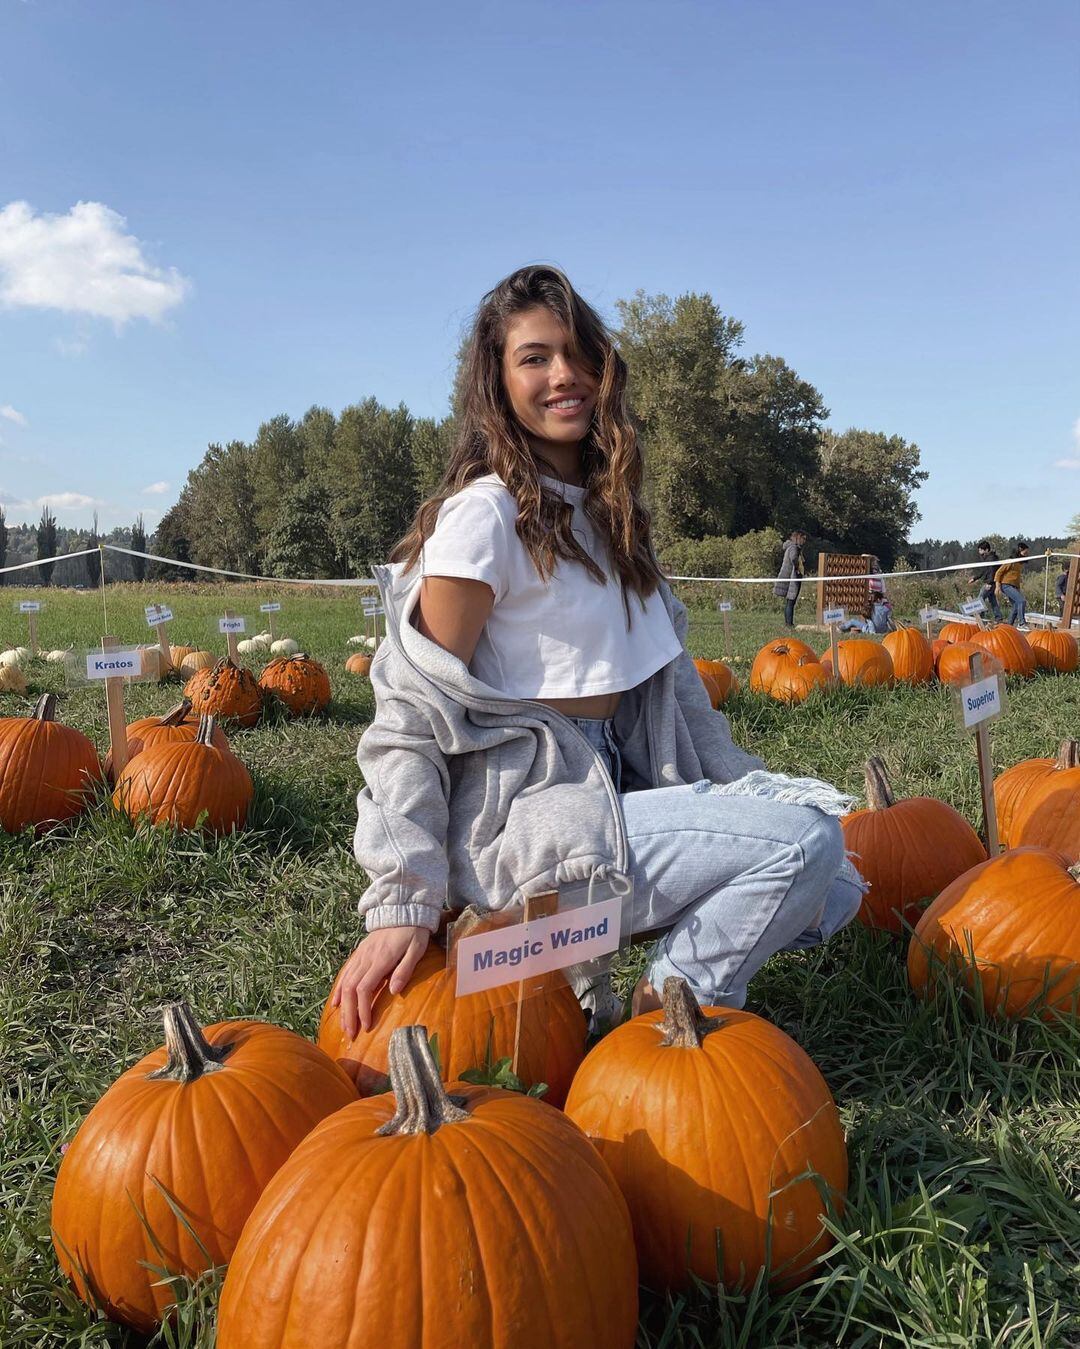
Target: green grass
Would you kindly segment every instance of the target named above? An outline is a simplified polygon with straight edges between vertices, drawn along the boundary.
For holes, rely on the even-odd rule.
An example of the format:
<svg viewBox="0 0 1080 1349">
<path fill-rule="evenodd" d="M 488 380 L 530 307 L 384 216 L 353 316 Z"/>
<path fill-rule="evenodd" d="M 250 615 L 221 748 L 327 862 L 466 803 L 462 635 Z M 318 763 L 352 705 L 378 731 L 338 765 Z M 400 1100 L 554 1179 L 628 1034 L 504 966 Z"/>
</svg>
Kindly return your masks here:
<svg viewBox="0 0 1080 1349">
<path fill-rule="evenodd" d="M 234 746 L 252 769 L 258 793 L 250 829 L 223 841 L 132 828 L 102 807 L 45 838 L 0 838 L 0 1346 L 136 1345 L 137 1338 L 92 1316 L 60 1278 L 49 1241 L 49 1201 L 61 1146 L 117 1073 L 160 1040 L 159 1006 L 185 995 L 205 1020 L 256 1015 L 313 1035 L 332 976 L 360 933 L 354 905 L 364 885 L 349 852 L 356 789 L 355 743 L 374 710 L 369 684 L 344 675 L 345 638 L 363 629 L 357 595 L 288 596 L 280 627 L 327 664 L 336 696 L 326 720 L 300 725 L 277 719 L 234 737 Z M 837 1099 L 848 1133 L 852 1177 L 848 1209 L 835 1226 L 833 1252 L 810 1283 L 793 1292 L 701 1290 L 688 1299 L 642 1298 L 641 1346 L 998 1346 L 1025 1349 L 1080 1345 L 1080 1028 L 1071 1023 L 990 1023 L 950 995 L 933 1007 L 916 1002 L 907 989 L 900 947 L 854 925 L 821 951 L 774 958 L 751 985 L 751 1003 L 797 1039 L 816 1061 Z M 979 795 L 972 742 L 959 734 L 947 691 L 836 690 L 791 710 L 743 692 L 729 709 L 736 737 L 779 769 L 817 774 L 857 792 L 862 762 L 872 751 L 886 756 L 899 792 L 940 794 L 977 823 Z M 1010 681 L 1008 714 L 990 730 L 996 768 L 1054 749 L 1063 734 L 1080 726 L 1080 676 Z M 164 596 L 177 614 L 174 639 L 222 648 L 211 623 L 225 606 L 253 615 L 268 589 L 109 587 L 109 628 L 125 641 L 150 640 L 141 607 Z M 92 645 L 100 638 L 103 619 L 99 594 L 47 594 L 40 632 L 44 646 Z M 217 1277 L 182 1293 L 180 1314 L 155 1343 L 210 1349 Z M 62 716 L 106 747 L 104 697 L 99 685 L 62 690 Z M 736 668 L 744 679 L 753 650 L 778 630 L 775 615 L 761 611 L 736 615 Z M 128 691 L 129 718 L 171 705 L 177 686 L 134 685 Z M 720 655 L 722 631 L 713 612 L 696 610 L 691 645 L 696 655 Z M 62 686 L 63 668 L 38 663 L 31 670 L 31 693 Z M 0 715 L 25 711 L 31 699 L 1 695 Z M 11 617 L 5 637 L 22 635 Z"/>
</svg>

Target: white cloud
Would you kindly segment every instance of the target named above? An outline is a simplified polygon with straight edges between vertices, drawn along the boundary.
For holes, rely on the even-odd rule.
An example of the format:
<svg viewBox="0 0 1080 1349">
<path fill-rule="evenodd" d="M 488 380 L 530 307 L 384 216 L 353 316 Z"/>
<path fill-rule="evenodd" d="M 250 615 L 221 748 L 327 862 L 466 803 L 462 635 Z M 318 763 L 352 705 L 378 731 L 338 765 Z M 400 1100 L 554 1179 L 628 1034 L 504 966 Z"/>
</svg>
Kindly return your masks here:
<svg viewBox="0 0 1080 1349">
<path fill-rule="evenodd" d="M 164 493 L 170 489 L 170 482 L 162 480 L 153 483 L 141 489 L 142 493 L 155 495 Z"/>
<path fill-rule="evenodd" d="M 27 417 L 9 404 L 0 405 L 0 417 L 1 417 L 21 427 L 29 426 Z"/>
<path fill-rule="evenodd" d="M 15 201 L 0 210 L 0 306 L 55 309 L 107 318 L 119 325 L 140 317 L 156 322 L 183 300 L 191 284 L 174 268 L 155 267 L 144 255 L 142 242 L 126 231 L 126 219 L 100 202 L 79 202 L 63 215 L 37 214 L 26 201 Z"/>
<path fill-rule="evenodd" d="M 105 506 L 104 502 L 87 495 L 70 491 L 48 494 L 37 498 L 36 505 L 49 507 L 60 510 L 81 510 L 92 506 L 96 507 Z"/>
<path fill-rule="evenodd" d="M 1080 457 L 1068 457 L 1055 460 L 1054 467 L 1061 469 L 1074 470 L 1080 470 Z"/>
</svg>

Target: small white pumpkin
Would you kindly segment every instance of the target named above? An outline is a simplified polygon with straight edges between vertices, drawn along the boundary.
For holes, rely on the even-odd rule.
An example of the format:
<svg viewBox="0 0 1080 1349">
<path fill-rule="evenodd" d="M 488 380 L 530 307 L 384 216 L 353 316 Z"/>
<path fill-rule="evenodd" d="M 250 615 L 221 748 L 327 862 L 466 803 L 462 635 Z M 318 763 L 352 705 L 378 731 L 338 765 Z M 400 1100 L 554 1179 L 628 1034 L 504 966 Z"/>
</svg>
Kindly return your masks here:
<svg viewBox="0 0 1080 1349">
<path fill-rule="evenodd" d="M 27 682 L 24 674 L 16 663 L 0 664 L 0 692 L 6 692 L 25 693 L 27 688 Z"/>
<path fill-rule="evenodd" d="M 367 636 L 363 638 L 363 645 L 367 648 L 373 651 L 377 649 L 377 642 L 375 637 L 371 636 Z"/>
<path fill-rule="evenodd" d="M 44 656 L 45 661 L 51 663 L 63 663 L 66 659 L 71 649 L 65 650 L 59 649 L 46 652 Z"/>
<path fill-rule="evenodd" d="M 355 635 L 347 638 L 347 645 L 352 646 L 358 646 L 366 644 L 367 639 L 361 635 Z"/>
<path fill-rule="evenodd" d="M 299 644 L 293 639 L 285 637 L 278 640 L 273 643 L 270 649 L 272 654 L 276 656 L 288 656 L 295 655 L 299 650 Z"/>
<path fill-rule="evenodd" d="M 240 654 L 246 656 L 253 656 L 263 649 L 262 644 L 254 638 L 239 640 L 237 644 L 237 649 Z"/>
<path fill-rule="evenodd" d="M 26 647 L 17 647 L 6 650 L 0 654 L 0 666 L 18 666 L 31 658 L 31 653 Z"/>
</svg>

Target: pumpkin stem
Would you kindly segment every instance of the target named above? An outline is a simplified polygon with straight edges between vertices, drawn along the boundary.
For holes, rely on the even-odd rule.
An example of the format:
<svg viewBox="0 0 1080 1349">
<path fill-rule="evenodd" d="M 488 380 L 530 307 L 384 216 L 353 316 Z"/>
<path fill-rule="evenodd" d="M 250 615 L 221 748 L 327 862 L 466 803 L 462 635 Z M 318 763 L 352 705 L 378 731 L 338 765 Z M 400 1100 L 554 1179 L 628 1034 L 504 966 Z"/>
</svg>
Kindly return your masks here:
<svg viewBox="0 0 1080 1349">
<path fill-rule="evenodd" d="M 388 1050 L 390 1087 L 395 1099 L 397 1108 L 393 1118 L 377 1130 L 378 1136 L 393 1136 L 419 1134 L 431 1135 L 443 1125 L 465 1121 L 470 1117 L 456 1100 L 447 1095 L 430 1050 L 426 1028 L 418 1025 L 397 1028 L 391 1035 Z"/>
<path fill-rule="evenodd" d="M 197 742 L 206 746 L 212 746 L 214 732 L 216 728 L 216 722 L 213 716 L 205 715 L 200 717 L 198 730 L 196 738 Z"/>
<path fill-rule="evenodd" d="M 202 1076 L 220 1070 L 224 1060 L 232 1050 L 233 1045 L 215 1046 L 210 1044 L 204 1035 L 189 1005 L 182 1001 L 166 1006 L 164 1010 L 164 1025 L 167 1060 L 164 1066 L 147 1075 L 150 1080 L 170 1080 L 189 1084 Z"/>
<path fill-rule="evenodd" d="M 895 796 L 891 787 L 883 760 L 878 756 L 871 756 L 865 765 L 864 776 L 867 802 L 869 809 L 876 811 L 888 809 L 895 804 Z"/>
<path fill-rule="evenodd" d="M 685 980 L 677 976 L 668 976 L 664 981 L 662 1001 L 664 1017 L 657 1027 L 663 1034 L 660 1047 L 698 1048 L 706 1035 L 720 1028 L 724 1023 L 723 1017 L 705 1015 Z"/>
<path fill-rule="evenodd" d="M 1056 769 L 1061 770 L 1067 770 L 1080 767 L 1080 740 L 1068 739 L 1061 742 L 1057 756 Z"/>
<path fill-rule="evenodd" d="M 181 724 L 191 712 L 192 704 L 189 699 L 183 698 L 180 702 L 170 709 L 158 719 L 160 724 L 164 726 L 175 726 Z"/>
<path fill-rule="evenodd" d="M 57 709 L 57 696 L 53 693 L 46 693 L 41 696 L 36 704 L 32 715 L 33 719 L 41 721 L 51 721 L 55 720 Z"/>
</svg>

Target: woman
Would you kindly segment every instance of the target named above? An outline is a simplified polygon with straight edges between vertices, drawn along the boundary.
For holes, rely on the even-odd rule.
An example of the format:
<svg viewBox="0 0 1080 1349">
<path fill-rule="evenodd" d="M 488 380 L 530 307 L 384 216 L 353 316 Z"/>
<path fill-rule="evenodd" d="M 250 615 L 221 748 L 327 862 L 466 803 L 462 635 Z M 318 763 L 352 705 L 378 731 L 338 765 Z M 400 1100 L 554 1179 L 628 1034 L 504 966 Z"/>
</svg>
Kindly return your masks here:
<svg viewBox="0 0 1080 1349">
<path fill-rule="evenodd" d="M 780 571 L 774 587 L 774 595 L 785 600 L 785 626 L 794 628 L 794 615 L 796 603 L 800 593 L 804 571 L 802 552 L 807 536 L 803 531 L 797 529 L 792 531 L 784 546 L 784 552 Z"/>
<path fill-rule="evenodd" d="M 1017 540 L 1013 560 L 1001 564 L 995 574 L 995 582 L 1002 596 L 1010 601 L 1011 610 L 1008 622 L 1022 632 L 1029 631 L 1026 621 L 1026 598 L 1022 590 L 1023 578 L 1023 559 L 1027 557 L 1029 550 L 1029 545 L 1021 540 Z"/>
<path fill-rule="evenodd" d="M 703 1002 L 743 1005 L 748 978 L 776 950 L 818 943 L 854 916 L 863 887 L 844 857 L 838 821 L 847 800 L 821 782 L 775 778 L 733 743 L 725 717 L 713 711 L 683 643 L 687 616 L 660 576 L 640 495 L 643 460 L 625 404 L 626 368 L 597 315 L 554 268 L 528 266 L 505 279 L 480 304 L 465 360 L 460 432 L 443 481 L 379 576 L 389 632 L 371 668 L 378 710 L 357 751 L 366 784 L 359 796 L 355 854 L 372 881 L 359 904 L 369 932 L 347 962 L 337 993 L 346 1033 L 371 1026 L 373 997 L 386 979 L 394 993 L 405 987 L 447 904 L 493 909 L 554 890 L 633 889 L 631 922 L 634 932 L 665 932 L 633 997 L 635 1012 L 655 1006 L 665 976 L 681 974 Z"/>
</svg>

